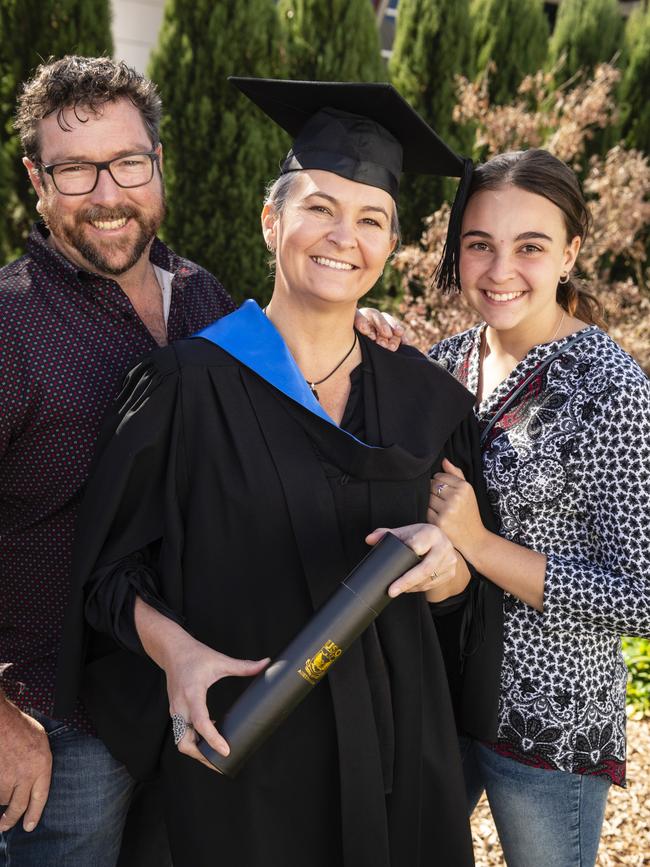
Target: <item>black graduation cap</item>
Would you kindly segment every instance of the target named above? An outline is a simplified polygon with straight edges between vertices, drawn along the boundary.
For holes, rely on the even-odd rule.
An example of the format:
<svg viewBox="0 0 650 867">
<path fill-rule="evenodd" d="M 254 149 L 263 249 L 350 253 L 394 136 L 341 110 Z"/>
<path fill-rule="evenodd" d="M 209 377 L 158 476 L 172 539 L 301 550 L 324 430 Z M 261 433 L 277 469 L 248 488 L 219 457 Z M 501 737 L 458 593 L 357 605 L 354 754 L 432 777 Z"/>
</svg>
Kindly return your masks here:
<svg viewBox="0 0 650 867">
<path fill-rule="evenodd" d="M 230 76 L 228 80 L 294 138 L 293 145 L 281 166 L 282 173 L 306 169 L 320 169 L 385 190 L 397 201 L 401 171 L 461 178 L 450 220 L 459 224 L 471 175 L 472 163 L 456 154 L 426 123 L 392 85 L 384 83 L 299 81 Z M 457 256 L 447 243 L 444 257 L 450 276 L 457 278 Z"/>
</svg>

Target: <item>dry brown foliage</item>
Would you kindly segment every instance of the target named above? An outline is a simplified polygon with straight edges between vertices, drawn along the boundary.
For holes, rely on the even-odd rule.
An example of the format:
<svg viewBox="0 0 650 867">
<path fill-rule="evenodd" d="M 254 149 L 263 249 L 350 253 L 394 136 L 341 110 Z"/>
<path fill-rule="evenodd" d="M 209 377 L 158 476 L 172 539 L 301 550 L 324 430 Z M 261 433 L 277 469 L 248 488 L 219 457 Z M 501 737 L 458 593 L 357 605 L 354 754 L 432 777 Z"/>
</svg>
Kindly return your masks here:
<svg viewBox="0 0 650 867">
<path fill-rule="evenodd" d="M 458 96 L 459 101 L 454 111 L 454 120 L 459 123 L 477 124 L 475 149 L 484 158 L 504 151 L 529 147 L 544 147 L 576 168 L 576 160 L 584 151 L 585 143 L 591 139 L 598 128 L 603 128 L 616 119 L 613 91 L 621 73 L 610 64 L 601 64 L 596 69 L 591 80 L 572 79 L 554 90 L 554 72 L 540 71 L 523 79 L 512 104 L 491 106 L 488 98 L 489 66 L 485 75 L 474 83 L 461 76 L 457 77 Z"/>
<path fill-rule="evenodd" d="M 592 230 L 580 256 L 577 266 L 591 292 L 598 296 L 606 312 L 610 334 L 646 368 L 650 371 L 650 271 L 647 265 L 647 253 L 650 242 L 650 167 L 647 156 L 618 144 L 603 156 L 586 157 L 587 148 L 596 131 L 615 122 L 614 88 L 620 72 L 609 64 L 600 64 L 591 79 L 574 79 L 559 88 L 554 88 L 552 73 L 539 72 L 524 79 L 511 106 L 490 106 L 486 77 L 476 82 L 458 78 L 458 103 L 454 113 L 455 121 L 475 125 L 475 151 L 483 160 L 503 151 L 533 147 L 544 147 L 583 174 L 583 185 L 590 204 L 593 221 Z M 446 204 L 427 219 L 420 243 L 403 248 L 394 259 L 394 266 L 402 278 L 403 296 L 399 311 L 410 328 L 410 337 L 422 348 L 473 324 L 477 318 L 461 296 L 443 297 L 431 286 L 431 278 L 443 248 L 449 208 Z"/>
</svg>

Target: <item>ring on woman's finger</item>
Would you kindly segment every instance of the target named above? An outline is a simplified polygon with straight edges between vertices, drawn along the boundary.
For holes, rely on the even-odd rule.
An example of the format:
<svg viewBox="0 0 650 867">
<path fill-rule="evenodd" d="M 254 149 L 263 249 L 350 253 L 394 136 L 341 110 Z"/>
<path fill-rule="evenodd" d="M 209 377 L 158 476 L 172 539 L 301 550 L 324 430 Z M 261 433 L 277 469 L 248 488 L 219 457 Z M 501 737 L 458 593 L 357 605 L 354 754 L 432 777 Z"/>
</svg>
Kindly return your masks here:
<svg viewBox="0 0 650 867">
<path fill-rule="evenodd" d="M 175 713 L 171 715 L 173 739 L 174 737 L 174 744 L 177 746 L 188 730 L 193 728 L 192 724 L 186 720 L 181 714 Z"/>
<path fill-rule="evenodd" d="M 441 498 L 441 492 L 449 485 L 446 483 L 439 483 L 436 487 L 435 492 L 437 496 Z"/>
<path fill-rule="evenodd" d="M 439 576 L 437 572 L 437 571 L 434 570 L 430 577 L 430 580 L 435 580 L 440 577 Z"/>
</svg>

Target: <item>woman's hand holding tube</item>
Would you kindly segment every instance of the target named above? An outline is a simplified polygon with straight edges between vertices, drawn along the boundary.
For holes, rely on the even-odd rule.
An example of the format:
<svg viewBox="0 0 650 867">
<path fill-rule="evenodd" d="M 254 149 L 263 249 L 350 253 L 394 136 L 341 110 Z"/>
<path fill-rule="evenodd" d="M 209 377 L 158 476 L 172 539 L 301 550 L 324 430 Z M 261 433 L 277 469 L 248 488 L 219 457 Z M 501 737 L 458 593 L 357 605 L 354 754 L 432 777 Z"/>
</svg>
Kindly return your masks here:
<svg viewBox="0 0 650 867">
<path fill-rule="evenodd" d="M 135 619 L 136 627 L 145 651 L 166 673 L 170 715 L 179 715 L 187 724 L 187 728 L 177 745 L 179 751 L 199 761 L 214 771 L 214 766 L 207 761 L 197 748 L 198 736 L 202 736 L 214 750 L 225 756 L 229 755 L 229 746 L 210 719 L 206 702 L 207 691 L 213 683 L 227 676 L 251 677 L 263 670 L 269 663 L 269 658 L 255 661 L 238 659 L 227 656 L 199 642 L 178 625 L 145 603 L 138 596 L 135 608 Z"/>
<path fill-rule="evenodd" d="M 459 558 L 452 544 L 443 532 L 429 524 L 416 524 L 392 529 L 378 528 L 366 537 L 366 542 L 371 545 L 375 544 L 389 531 L 412 549 L 421 559 L 419 563 L 403 575 L 388 588 L 388 595 L 393 598 L 403 593 L 425 592 L 429 601 L 436 602 L 462 591 L 470 577 L 464 562 L 459 570 Z"/>
</svg>

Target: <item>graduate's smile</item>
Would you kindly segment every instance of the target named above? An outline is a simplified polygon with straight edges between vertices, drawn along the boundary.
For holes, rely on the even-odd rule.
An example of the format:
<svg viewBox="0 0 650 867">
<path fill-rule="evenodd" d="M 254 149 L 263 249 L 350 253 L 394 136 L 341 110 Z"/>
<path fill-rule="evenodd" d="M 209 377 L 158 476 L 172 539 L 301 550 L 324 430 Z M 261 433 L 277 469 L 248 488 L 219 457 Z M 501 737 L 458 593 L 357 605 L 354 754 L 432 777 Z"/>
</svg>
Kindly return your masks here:
<svg viewBox="0 0 650 867">
<path fill-rule="evenodd" d="M 335 270 L 344 271 L 348 271 L 357 270 L 359 267 L 351 263 L 326 257 L 322 256 L 311 256 L 310 258 L 319 266 Z"/>
</svg>

